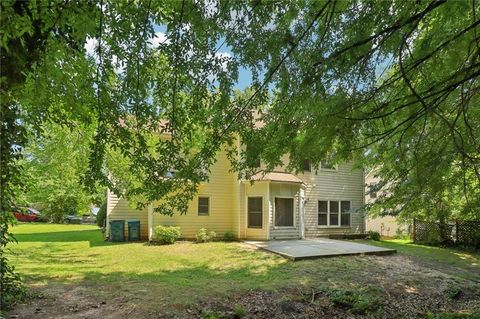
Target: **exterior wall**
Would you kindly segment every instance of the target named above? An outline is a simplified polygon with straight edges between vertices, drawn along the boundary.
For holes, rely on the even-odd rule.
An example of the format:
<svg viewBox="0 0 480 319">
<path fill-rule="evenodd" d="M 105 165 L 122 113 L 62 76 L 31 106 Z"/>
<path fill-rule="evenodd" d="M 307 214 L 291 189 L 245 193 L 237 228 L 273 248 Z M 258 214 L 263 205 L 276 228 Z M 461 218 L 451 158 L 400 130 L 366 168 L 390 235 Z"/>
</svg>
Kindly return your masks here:
<svg viewBox="0 0 480 319">
<path fill-rule="evenodd" d="M 119 198 L 114 194 L 108 190 L 107 195 L 107 235 L 109 232 L 109 220 L 125 220 L 125 238 L 128 239 L 128 229 L 127 220 L 140 220 L 140 231 L 141 239 L 144 240 L 148 239 L 148 223 L 147 208 L 140 210 L 130 207 L 128 201 Z"/>
<path fill-rule="evenodd" d="M 383 216 L 385 217 L 369 218 L 366 219 L 366 231 L 375 231 L 379 232 L 381 236 L 388 237 L 393 237 L 397 234 L 397 230 L 401 228 L 397 222 L 395 216 Z"/>
<path fill-rule="evenodd" d="M 301 231 L 299 202 L 300 200 L 300 185 L 294 184 L 274 183 L 270 183 L 270 194 L 269 198 L 270 202 L 269 209 L 269 231 L 270 229 L 269 239 L 296 239 L 301 238 Z M 292 197 L 294 200 L 294 227 L 276 227 L 274 222 L 275 214 L 275 197 Z"/>
<path fill-rule="evenodd" d="M 353 163 L 345 163 L 339 165 L 337 170 L 328 170 L 320 169 L 317 171 L 307 172 L 298 175 L 304 182 L 307 186 L 305 193 L 305 217 L 305 237 L 325 236 L 330 234 L 361 233 L 365 232 L 365 220 L 363 211 L 364 197 L 364 181 L 363 170 L 353 168 Z M 352 211 L 350 227 L 332 227 L 318 226 L 318 200 L 347 200 L 351 201 L 351 209 Z"/>
<path fill-rule="evenodd" d="M 224 233 L 229 231 L 234 232 L 234 220 L 238 218 L 236 206 L 238 207 L 238 199 L 235 195 L 236 187 L 237 175 L 230 171 L 230 164 L 226 156 L 226 151 L 220 151 L 217 155 L 217 161 L 211 168 L 210 179 L 208 183 L 202 183 L 199 188 L 198 195 L 191 202 L 185 214 L 176 214 L 170 217 L 153 212 L 153 227 L 160 225 L 175 225 L 181 227 L 182 238 L 193 239 L 199 229 L 204 228 L 215 231 L 220 238 Z M 205 196 L 210 198 L 210 211 L 208 216 L 198 216 L 198 196 L 202 197 Z"/>
<path fill-rule="evenodd" d="M 268 231 L 270 215 L 269 186 L 269 182 L 256 182 L 252 184 L 249 182 L 241 182 L 240 199 L 239 205 L 240 209 L 240 238 L 245 239 L 245 238 L 252 239 L 260 239 L 264 240 L 268 239 Z M 261 197 L 263 198 L 263 226 L 261 229 L 257 228 L 247 228 L 248 222 L 248 196 Z"/>
<path fill-rule="evenodd" d="M 367 217 L 366 222 L 366 231 L 376 231 L 380 233 L 380 235 L 387 237 L 393 237 L 397 234 L 397 230 L 402 229 L 394 216 L 385 216 L 383 217 Z M 375 176 L 375 171 L 373 170 L 365 177 L 365 181 L 366 193 L 369 189 L 369 186 L 376 184 L 380 182 L 380 178 Z M 371 204 L 375 202 L 376 198 L 366 194 L 365 201 L 367 204 Z M 376 192 L 376 196 L 384 196 L 390 194 L 383 189 Z"/>
<path fill-rule="evenodd" d="M 217 161 L 211 168 L 210 178 L 209 182 L 200 185 L 198 195 L 191 202 L 186 213 L 182 215 L 166 216 L 157 213 L 149 214 L 147 208 L 140 211 L 130 207 L 127 201 L 116 198 L 114 194 L 108 193 L 107 212 L 107 221 L 119 219 L 125 220 L 134 219 L 140 220 L 142 238 L 147 240 L 149 228 L 149 215 L 151 226 L 164 225 L 175 225 L 181 228 L 183 238 L 193 239 L 200 228 L 205 228 L 215 231 L 220 238 L 227 231 L 234 233 L 238 238 L 263 239 L 302 238 L 303 234 L 301 229 L 302 219 L 305 226 L 305 237 L 325 236 L 329 234 L 360 233 L 365 232 L 365 221 L 362 209 L 364 201 L 364 189 L 363 170 L 353 169 L 353 163 L 347 163 L 340 165 L 338 171 L 320 170 L 297 175 L 307 185 L 304 191 L 299 184 L 280 183 L 264 181 L 252 183 L 238 180 L 238 175 L 231 171 L 231 166 L 224 151 L 220 151 L 217 155 Z M 327 228 L 318 226 L 317 207 L 318 200 L 347 200 L 351 201 L 352 214 L 351 227 L 343 227 Z M 284 228 L 274 226 L 274 208 L 275 197 L 294 197 L 294 227 Z M 247 227 L 247 196 L 263 196 L 263 227 L 259 229 Z M 208 216 L 198 216 L 198 196 L 208 196 L 210 200 L 210 211 Z M 301 209 L 304 205 L 304 215 L 301 217 Z M 283 162 L 287 163 L 289 158 L 285 157 Z M 282 171 L 283 167 L 278 167 L 278 171 Z"/>
</svg>

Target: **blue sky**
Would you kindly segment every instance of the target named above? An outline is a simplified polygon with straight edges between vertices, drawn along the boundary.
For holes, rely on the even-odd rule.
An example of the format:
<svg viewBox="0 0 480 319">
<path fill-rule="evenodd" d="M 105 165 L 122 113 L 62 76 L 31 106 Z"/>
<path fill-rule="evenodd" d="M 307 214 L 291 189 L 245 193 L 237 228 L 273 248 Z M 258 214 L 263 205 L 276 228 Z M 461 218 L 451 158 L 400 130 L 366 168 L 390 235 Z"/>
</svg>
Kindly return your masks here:
<svg viewBox="0 0 480 319">
<path fill-rule="evenodd" d="M 239 77 L 236 85 L 234 86 L 238 89 L 242 90 L 249 86 L 251 84 L 252 80 L 252 76 L 250 71 L 244 68 L 240 68 L 239 71 Z M 164 26 L 158 25 L 154 25 L 154 31 L 158 34 L 156 35 L 161 37 L 161 34 L 165 34 L 166 32 L 166 27 Z M 219 52 L 219 54 L 225 53 L 229 54 L 233 56 L 231 50 L 227 45 L 223 45 Z"/>
</svg>

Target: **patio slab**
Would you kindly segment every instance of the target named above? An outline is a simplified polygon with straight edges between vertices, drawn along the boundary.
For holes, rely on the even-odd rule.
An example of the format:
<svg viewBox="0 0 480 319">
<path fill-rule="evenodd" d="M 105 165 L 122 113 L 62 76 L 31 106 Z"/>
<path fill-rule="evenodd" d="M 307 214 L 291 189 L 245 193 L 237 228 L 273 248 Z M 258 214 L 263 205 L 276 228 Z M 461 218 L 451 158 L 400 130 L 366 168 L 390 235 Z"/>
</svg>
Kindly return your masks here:
<svg viewBox="0 0 480 319">
<path fill-rule="evenodd" d="M 244 241 L 261 249 L 274 253 L 295 261 L 305 259 L 351 255 L 387 255 L 396 253 L 396 250 L 379 247 L 348 241 L 328 239 L 326 238 L 314 238 L 316 239 L 293 240 L 250 241 Z"/>
</svg>

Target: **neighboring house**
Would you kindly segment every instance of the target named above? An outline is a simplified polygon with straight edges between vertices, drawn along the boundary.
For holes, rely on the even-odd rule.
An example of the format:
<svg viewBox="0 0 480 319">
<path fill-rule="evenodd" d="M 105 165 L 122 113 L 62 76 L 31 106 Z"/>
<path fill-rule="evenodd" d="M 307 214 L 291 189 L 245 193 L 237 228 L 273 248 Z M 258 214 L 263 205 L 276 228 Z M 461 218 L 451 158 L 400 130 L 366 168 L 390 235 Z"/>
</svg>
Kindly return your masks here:
<svg viewBox="0 0 480 319">
<path fill-rule="evenodd" d="M 294 239 L 319 236 L 326 236 L 330 234 L 365 233 L 365 224 L 363 211 L 364 199 L 364 175 L 362 169 L 354 169 L 352 163 L 347 163 L 336 166 L 324 165 L 316 170 L 310 167 L 309 161 L 305 161 L 304 173 L 295 175 L 282 171 L 280 167 L 275 172 L 257 174 L 250 180 L 241 180 L 236 173 L 232 171 L 224 149 L 217 153 L 217 161 L 212 165 L 209 181 L 199 186 L 198 194 L 191 202 L 186 214 L 177 214 L 172 217 L 154 213 L 152 205 L 143 210 L 136 210 L 130 207 L 127 201 L 119 198 L 109 191 L 107 195 L 107 225 L 110 220 L 126 220 L 135 219 L 140 220 L 141 237 L 145 239 L 152 236 L 154 227 L 158 225 L 175 225 L 180 227 L 183 238 L 194 238 L 200 227 L 215 231 L 219 237 L 226 232 L 233 232 L 237 238 L 266 240 L 273 239 Z"/>
<path fill-rule="evenodd" d="M 367 215 L 366 218 L 366 231 L 376 231 L 381 235 L 385 237 L 393 237 L 399 232 L 401 232 L 401 228 L 395 216 L 391 216 L 375 217 L 371 217 Z M 375 187 L 380 181 L 379 177 L 375 175 L 375 171 L 373 168 L 365 177 L 365 185 L 366 189 L 365 194 L 365 203 L 370 204 L 374 203 L 378 196 L 381 196 L 385 194 L 385 190 L 381 189 L 376 191 L 370 191 L 370 187 Z"/>
</svg>

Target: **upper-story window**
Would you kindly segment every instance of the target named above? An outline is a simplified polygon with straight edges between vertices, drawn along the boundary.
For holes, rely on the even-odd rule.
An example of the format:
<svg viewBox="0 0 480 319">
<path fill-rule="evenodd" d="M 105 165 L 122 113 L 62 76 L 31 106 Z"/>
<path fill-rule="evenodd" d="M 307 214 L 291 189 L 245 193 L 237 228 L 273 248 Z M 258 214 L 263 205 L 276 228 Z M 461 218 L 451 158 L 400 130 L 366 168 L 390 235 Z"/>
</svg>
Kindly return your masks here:
<svg viewBox="0 0 480 319">
<path fill-rule="evenodd" d="M 321 169 L 328 170 L 338 170 L 338 166 L 334 164 L 329 161 L 324 160 L 326 161 L 321 161 Z"/>
<path fill-rule="evenodd" d="M 247 161 L 248 164 L 255 168 L 259 168 L 261 165 L 260 157 L 258 155 L 253 146 L 249 145 L 247 145 L 246 153 Z"/>
<path fill-rule="evenodd" d="M 309 159 L 304 159 L 303 162 L 303 171 L 307 172 L 311 172 L 311 163 Z"/>
</svg>

